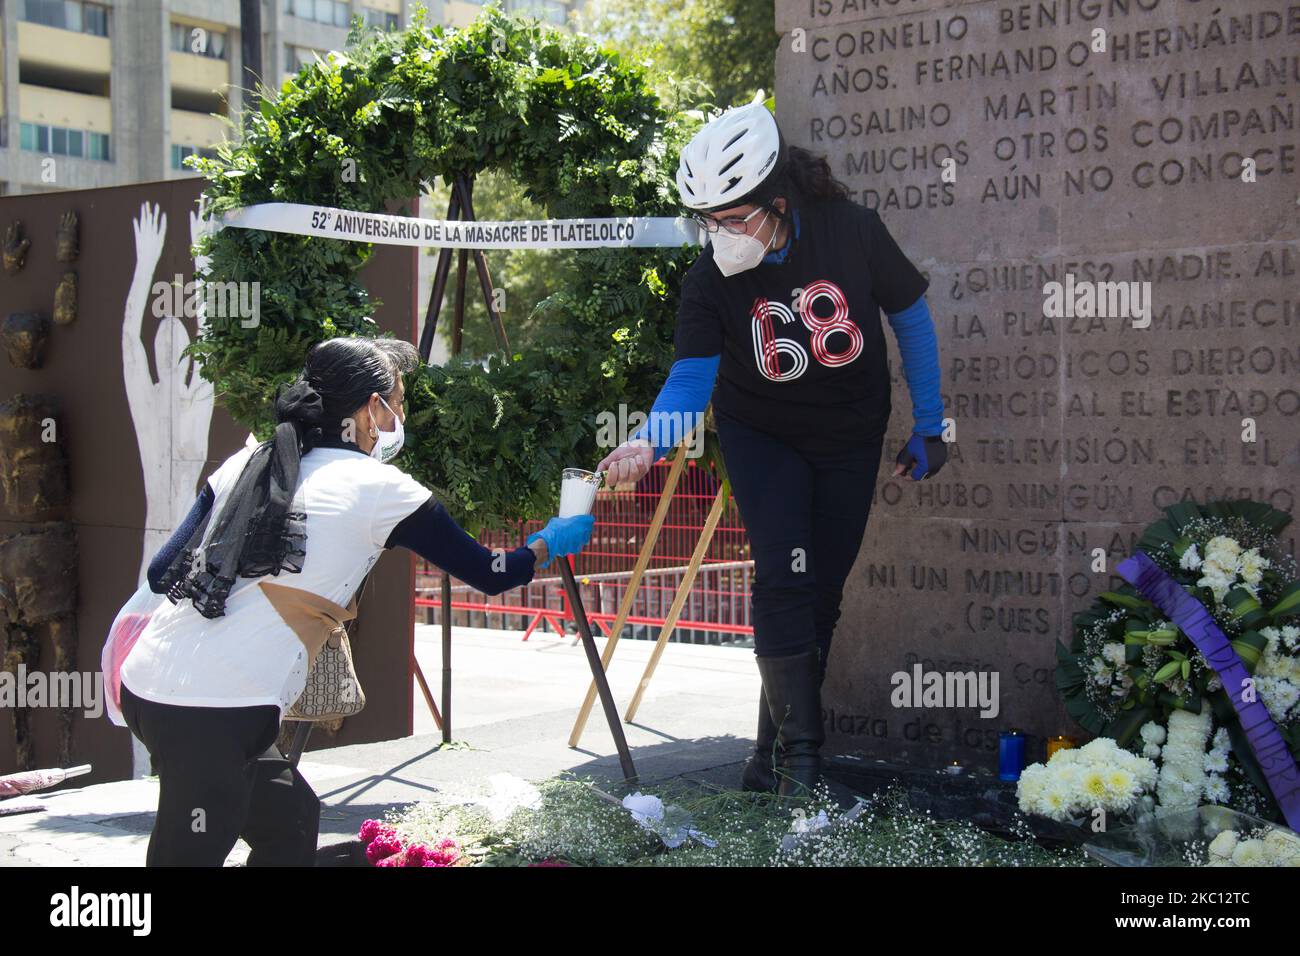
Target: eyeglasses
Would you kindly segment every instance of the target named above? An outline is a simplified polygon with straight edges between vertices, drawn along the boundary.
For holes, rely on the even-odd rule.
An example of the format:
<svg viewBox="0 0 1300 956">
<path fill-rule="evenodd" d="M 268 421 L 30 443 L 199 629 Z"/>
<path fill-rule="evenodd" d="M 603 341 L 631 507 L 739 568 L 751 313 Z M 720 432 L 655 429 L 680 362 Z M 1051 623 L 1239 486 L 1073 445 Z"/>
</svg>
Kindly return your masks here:
<svg viewBox="0 0 1300 956">
<path fill-rule="evenodd" d="M 765 212 L 765 208 L 760 206 L 744 217 L 728 217 L 719 219 L 699 213 L 690 212 L 690 217 L 709 233 L 716 233 L 720 226 L 729 233 L 739 235 L 745 233 L 748 221 L 761 212 Z"/>
</svg>

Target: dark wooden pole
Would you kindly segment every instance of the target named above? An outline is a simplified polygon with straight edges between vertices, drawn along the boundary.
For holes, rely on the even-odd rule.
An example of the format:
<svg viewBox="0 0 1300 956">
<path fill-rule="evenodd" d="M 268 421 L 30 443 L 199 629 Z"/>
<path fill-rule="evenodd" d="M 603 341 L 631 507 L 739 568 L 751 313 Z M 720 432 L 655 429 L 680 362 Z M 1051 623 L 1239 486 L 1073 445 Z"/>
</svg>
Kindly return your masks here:
<svg viewBox="0 0 1300 956">
<path fill-rule="evenodd" d="M 263 75 L 262 44 L 261 0 L 240 0 L 240 18 L 241 54 L 243 73 L 243 85 L 246 90 L 243 107 L 257 109 L 257 91 Z"/>
<path fill-rule="evenodd" d="M 498 347 L 509 361 L 510 350 L 509 343 L 500 315 L 495 307 L 492 283 L 486 259 L 482 250 L 476 248 L 473 252 L 476 269 L 492 329 L 497 341 Z M 473 221 L 476 217 L 473 210 L 472 199 L 473 181 L 463 176 L 456 180 L 461 190 L 462 202 L 466 211 L 466 218 Z"/>
<path fill-rule="evenodd" d="M 637 776 L 619 717 L 570 563 L 568 557 L 559 559 L 562 578 L 607 720 L 627 783 L 636 783 Z M 441 604 L 443 679 L 442 729 L 444 742 L 451 742 L 451 639 L 452 617 L 450 576 L 444 571 L 441 577 Z M 450 246 L 441 249 L 419 350 L 424 362 L 428 362 L 450 267 Z M 499 349 L 509 358 L 509 344 L 500 315 L 494 305 L 490 275 L 483 251 L 476 248 L 473 252 L 481 290 Z M 471 221 L 475 218 L 472 203 L 472 181 L 464 175 L 454 179 L 447 218 Z M 467 269 L 467 250 L 461 249 L 458 258 L 457 290 L 454 311 L 452 354 L 460 353 L 464 314 L 464 292 Z"/>
<path fill-rule="evenodd" d="M 590 626 L 568 556 L 558 558 L 562 578 L 567 595 L 606 717 L 608 725 L 613 736 L 626 782 L 633 785 L 637 780 L 637 775 L 623 731 L 622 724 L 609 687 L 606 674 L 594 642 Z"/>
<path fill-rule="evenodd" d="M 450 576 L 444 571 L 441 576 L 442 618 L 441 626 L 442 636 L 442 695 L 443 699 L 442 718 L 443 742 L 448 743 L 452 740 L 451 705 L 451 634 L 452 630 L 451 613 L 451 589 Z"/>
<path fill-rule="evenodd" d="M 444 246 L 440 251 L 430 298 L 426 313 L 425 324 L 421 334 L 419 350 L 422 361 L 427 365 L 430 358 L 450 265 L 452 249 Z M 446 217 L 450 221 L 460 217 L 460 199 L 458 191 L 453 187 Z"/>
</svg>

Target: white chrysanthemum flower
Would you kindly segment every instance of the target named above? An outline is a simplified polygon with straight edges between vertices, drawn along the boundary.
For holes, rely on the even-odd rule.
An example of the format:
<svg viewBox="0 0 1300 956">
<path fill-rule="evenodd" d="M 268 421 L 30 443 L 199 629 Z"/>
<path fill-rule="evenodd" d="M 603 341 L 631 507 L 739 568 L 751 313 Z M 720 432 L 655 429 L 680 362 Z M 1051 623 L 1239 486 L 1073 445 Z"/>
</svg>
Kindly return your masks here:
<svg viewBox="0 0 1300 956">
<path fill-rule="evenodd" d="M 1296 865 L 1290 862 L 1300 856 L 1300 841 L 1294 836 L 1281 829 L 1273 828 L 1264 837 L 1264 843 L 1267 855 L 1274 865 Z"/>
<path fill-rule="evenodd" d="M 1137 796 L 1139 789 L 1135 775 L 1126 769 L 1117 767 L 1105 772 L 1104 781 L 1107 792 L 1111 800 L 1112 808 L 1118 810 L 1126 810 Z"/>
<path fill-rule="evenodd" d="M 1114 763 L 1118 758 L 1119 748 L 1113 739 L 1105 737 L 1098 737 L 1088 743 L 1078 750 L 1078 762 L 1085 763 L 1090 766 L 1105 766 Z"/>
<path fill-rule="evenodd" d="M 1235 577 L 1230 577 L 1221 570 L 1213 569 L 1204 574 L 1197 582 L 1198 586 L 1207 588 L 1212 592 L 1216 603 L 1222 603 L 1224 597 L 1233 584 Z M 1206 568 L 1210 567 L 1211 562 L 1206 561 Z"/>
<path fill-rule="evenodd" d="M 1231 792 L 1227 783 L 1222 777 L 1211 773 L 1205 786 L 1205 796 L 1211 802 L 1217 804 L 1227 804 L 1231 797 Z"/>
<path fill-rule="evenodd" d="M 1154 760 L 1160 757 L 1161 753 L 1161 748 L 1157 745 L 1150 743 L 1144 744 L 1142 755 L 1149 759 Z"/>
<path fill-rule="evenodd" d="M 1270 567 L 1270 561 L 1259 553 L 1258 548 L 1252 548 L 1241 555 L 1240 566 L 1240 573 L 1243 579 L 1249 584 L 1257 587 L 1262 579 L 1263 572 Z"/>
<path fill-rule="evenodd" d="M 1300 649 L 1300 626 L 1288 625 L 1281 628 L 1281 641 L 1288 651 L 1295 651 Z"/>
<path fill-rule="evenodd" d="M 1066 820 L 1098 808 L 1118 812 L 1127 811 L 1144 791 L 1154 788 L 1158 780 L 1158 769 L 1153 762 L 1118 746 L 1114 739 L 1100 737 L 1077 749 L 1057 750 L 1045 764 L 1032 764 L 1022 772 L 1017 788 L 1017 800 L 1022 812 L 1039 814 L 1058 820 Z"/>
<path fill-rule="evenodd" d="M 1166 738 L 1166 732 L 1164 726 L 1153 720 L 1143 724 L 1140 730 L 1140 735 L 1143 740 L 1149 744 L 1160 745 L 1164 743 Z"/>
<path fill-rule="evenodd" d="M 1215 732 L 1212 739 L 1212 745 L 1213 749 L 1227 752 L 1230 748 L 1231 744 L 1229 732 L 1225 727 L 1219 727 Z"/>
<path fill-rule="evenodd" d="M 1265 846 L 1263 841 L 1258 839 L 1248 839 L 1250 840 L 1239 841 L 1233 851 L 1231 858 L 1234 865 L 1239 866 L 1260 866 L 1265 865 Z"/>
<path fill-rule="evenodd" d="M 1233 830 L 1224 830 L 1214 837 L 1209 846 L 1208 851 L 1211 857 L 1217 857 L 1223 859 L 1230 859 L 1239 839 L 1237 831 Z"/>
<path fill-rule="evenodd" d="M 1267 676 L 1262 677 L 1257 674 L 1255 684 L 1260 699 L 1276 722 L 1283 723 L 1288 721 L 1290 712 L 1300 700 L 1300 687 L 1283 678 Z"/>
<path fill-rule="evenodd" d="M 1211 555 L 1217 555 L 1222 564 L 1235 564 L 1243 552 L 1241 546 L 1235 539 L 1225 536 L 1217 536 L 1210 539 L 1206 545 L 1206 552 L 1207 558 Z"/>
<path fill-rule="evenodd" d="M 1204 757 L 1203 768 L 1209 773 L 1222 773 L 1227 771 L 1228 765 L 1227 754 L 1219 750 L 1212 750 Z"/>
<path fill-rule="evenodd" d="M 1124 644 L 1120 642 L 1107 642 L 1102 649 L 1102 658 L 1110 664 L 1113 668 L 1118 669 L 1123 667 L 1126 662 L 1126 649 Z"/>
<path fill-rule="evenodd" d="M 1107 773 L 1101 768 L 1097 766 L 1091 766 L 1083 772 L 1081 779 L 1081 794 L 1089 806 L 1100 806 L 1104 805 L 1109 796 L 1107 781 Z"/>
<path fill-rule="evenodd" d="M 1198 805 L 1206 782 L 1203 765 L 1206 741 L 1211 731 L 1211 717 L 1208 706 L 1199 715 L 1181 709 L 1171 712 L 1168 724 L 1168 738 L 1162 754 L 1162 765 L 1157 786 L 1157 793 L 1162 807 L 1190 809 Z"/>
<path fill-rule="evenodd" d="M 1063 821 L 1069 819 L 1071 815 L 1072 800 L 1066 788 L 1056 783 L 1044 789 L 1041 800 L 1040 809 L 1041 814 L 1057 821 Z"/>
<path fill-rule="evenodd" d="M 1078 749 L 1072 748 L 1063 748 L 1057 750 L 1049 760 L 1048 764 L 1058 768 L 1073 765 L 1080 762 L 1080 753 Z"/>
<path fill-rule="evenodd" d="M 1017 794 L 1018 804 L 1022 812 L 1036 812 L 1042 801 L 1049 777 L 1046 765 L 1033 764 L 1023 770 L 1017 784 Z"/>
<path fill-rule="evenodd" d="M 1179 566 L 1184 570 L 1196 570 L 1201 566 L 1202 560 L 1197 549 L 1197 545 L 1193 542 L 1184 552 L 1180 559 Z"/>
<path fill-rule="evenodd" d="M 1129 768 L 1134 774 L 1142 791 L 1153 791 L 1157 785 L 1159 769 L 1156 763 L 1151 759 L 1137 759 L 1135 754 L 1135 763 Z"/>
</svg>

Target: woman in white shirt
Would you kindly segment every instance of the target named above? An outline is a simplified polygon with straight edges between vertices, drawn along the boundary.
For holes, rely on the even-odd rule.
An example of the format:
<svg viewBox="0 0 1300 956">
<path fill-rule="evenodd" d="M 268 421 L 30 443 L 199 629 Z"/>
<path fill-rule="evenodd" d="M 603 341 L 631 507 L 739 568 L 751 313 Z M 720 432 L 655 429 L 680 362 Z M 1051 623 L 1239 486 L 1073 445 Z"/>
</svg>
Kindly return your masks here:
<svg viewBox="0 0 1300 956">
<path fill-rule="evenodd" d="M 309 351 L 301 378 L 276 398 L 277 429 L 271 440 L 234 453 L 209 479 L 187 518 L 150 564 L 149 584 L 173 602 L 155 612 L 121 668 L 122 715 L 129 729 L 147 746 L 160 779 L 159 809 L 148 850 L 147 865 L 221 865 L 240 835 L 250 844 L 249 865 L 313 865 L 320 806 L 308 783 L 274 748 L 282 715 L 302 693 L 311 663 L 332 628 L 353 615 L 358 587 L 385 548 L 404 546 L 489 595 L 521 586 L 554 557 L 578 553 L 591 535 L 592 517 L 554 519 L 514 551 L 493 553 L 462 531 L 428 489 L 390 463 L 403 443 L 404 375 L 419 366 L 415 346 L 399 340 L 344 337 L 321 342 Z"/>
</svg>

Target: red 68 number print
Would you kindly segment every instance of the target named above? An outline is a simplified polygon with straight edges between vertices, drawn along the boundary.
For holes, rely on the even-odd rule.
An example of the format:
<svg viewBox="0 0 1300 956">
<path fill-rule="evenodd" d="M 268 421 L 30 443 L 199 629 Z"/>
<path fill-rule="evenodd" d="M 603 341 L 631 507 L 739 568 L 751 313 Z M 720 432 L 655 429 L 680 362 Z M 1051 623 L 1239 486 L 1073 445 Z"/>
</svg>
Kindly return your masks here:
<svg viewBox="0 0 1300 956">
<path fill-rule="evenodd" d="M 836 367 L 851 363 L 861 355 L 864 345 L 861 329 L 850 319 L 846 299 L 841 289 L 831 281 L 825 279 L 808 284 L 794 300 L 798 305 L 798 317 L 811 334 L 810 344 L 814 359 L 823 366 Z M 783 326 L 796 322 L 795 311 L 782 303 L 760 297 L 755 299 L 750 313 L 756 364 L 762 375 L 772 381 L 790 381 L 803 375 L 808 366 L 809 358 L 807 350 L 795 340 L 776 336 L 775 319 Z M 827 341 L 833 333 L 844 333 L 848 338 L 847 346 L 839 351 L 832 351 Z M 819 297 L 827 299 L 832 307 L 832 313 L 824 318 L 815 315 L 813 307 Z M 781 357 L 784 353 L 792 362 L 785 371 L 781 371 Z"/>
</svg>

